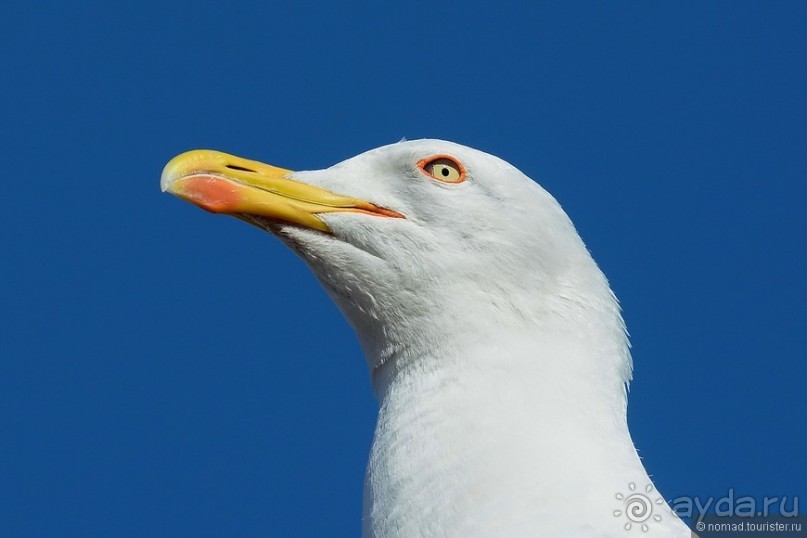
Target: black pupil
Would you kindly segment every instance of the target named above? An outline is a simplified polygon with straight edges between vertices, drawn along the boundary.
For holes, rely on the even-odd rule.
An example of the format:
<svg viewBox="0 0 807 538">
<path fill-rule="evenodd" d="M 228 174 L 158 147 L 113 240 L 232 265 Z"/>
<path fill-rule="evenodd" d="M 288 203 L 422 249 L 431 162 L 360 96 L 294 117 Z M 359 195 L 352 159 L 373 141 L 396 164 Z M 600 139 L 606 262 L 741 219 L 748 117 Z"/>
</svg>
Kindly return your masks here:
<svg viewBox="0 0 807 538">
<path fill-rule="evenodd" d="M 450 173 L 448 168 L 444 166 L 441 170 L 441 174 L 445 177 L 447 177 Z"/>
</svg>

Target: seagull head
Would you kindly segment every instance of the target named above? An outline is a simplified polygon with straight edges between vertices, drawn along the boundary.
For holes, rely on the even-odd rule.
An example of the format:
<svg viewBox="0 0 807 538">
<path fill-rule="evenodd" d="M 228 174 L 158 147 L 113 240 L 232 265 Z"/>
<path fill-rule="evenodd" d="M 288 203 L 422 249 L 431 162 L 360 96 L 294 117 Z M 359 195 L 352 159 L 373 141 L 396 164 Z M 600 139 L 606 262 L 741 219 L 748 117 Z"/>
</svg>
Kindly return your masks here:
<svg viewBox="0 0 807 538">
<path fill-rule="evenodd" d="M 438 346 L 451 347 L 460 342 L 483 341 L 492 334 L 519 335 L 552 331 L 580 331 L 580 323 L 592 325 L 591 311 L 608 314 L 605 330 L 623 333 L 621 317 L 608 285 L 562 208 L 548 192 L 510 164 L 490 154 L 447 141 L 427 139 L 401 142 L 377 148 L 322 170 L 293 171 L 215 151 L 197 150 L 179 155 L 169 162 L 162 175 L 161 188 L 212 212 L 232 215 L 273 233 L 303 258 L 352 324 L 374 374 L 385 366 L 400 368 Z M 629 376 L 629 365 L 623 365 L 622 379 Z"/>
<path fill-rule="evenodd" d="M 490 154 L 442 140 L 416 140 L 382 146 L 322 170 L 293 171 L 209 150 L 190 151 L 170 160 L 162 175 L 162 188 L 209 211 L 233 216 L 273 233 L 303 258 L 352 324 L 364 349 L 380 409 L 365 482 L 365 536 L 420 535 L 439 529 L 462 536 L 499 527 L 508 535 L 587 535 L 614 527 L 614 510 L 605 504 L 626 483 L 650 481 L 637 455 L 626 426 L 626 387 L 632 371 L 626 331 L 615 296 L 565 212 L 549 193 L 515 167 Z M 668 527 L 681 535 L 681 523 L 670 517 Z"/>
</svg>

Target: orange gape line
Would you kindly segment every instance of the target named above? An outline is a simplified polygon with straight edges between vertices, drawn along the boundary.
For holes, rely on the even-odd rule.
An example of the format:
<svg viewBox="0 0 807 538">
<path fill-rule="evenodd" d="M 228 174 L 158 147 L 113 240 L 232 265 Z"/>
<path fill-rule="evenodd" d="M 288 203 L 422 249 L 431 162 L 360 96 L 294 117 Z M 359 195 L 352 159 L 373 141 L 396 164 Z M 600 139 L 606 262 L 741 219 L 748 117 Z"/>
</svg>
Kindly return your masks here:
<svg viewBox="0 0 807 538">
<path fill-rule="evenodd" d="M 183 183 L 181 187 L 180 196 L 206 210 L 215 213 L 232 213 L 238 211 L 242 197 L 240 192 L 242 187 L 228 180 L 212 175 L 195 175 L 179 180 Z"/>
<path fill-rule="evenodd" d="M 364 213 L 393 218 L 405 218 L 405 216 L 399 213 L 392 210 L 387 209 L 376 206 L 374 206 L 372 211 L 368 211 L 360 209 L 356 209 L 353 211 Z"/>
</svg>

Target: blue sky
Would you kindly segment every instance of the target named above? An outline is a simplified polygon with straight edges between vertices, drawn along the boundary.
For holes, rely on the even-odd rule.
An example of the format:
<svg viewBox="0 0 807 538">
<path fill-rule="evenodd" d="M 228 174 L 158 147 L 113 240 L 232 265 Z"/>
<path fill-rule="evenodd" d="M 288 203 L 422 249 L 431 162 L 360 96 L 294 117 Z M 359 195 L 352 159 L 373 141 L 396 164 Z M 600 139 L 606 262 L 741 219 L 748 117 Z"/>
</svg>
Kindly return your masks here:
<svg viewBox="0 0 807 538">
<path fill-rule="evenodd" d="M 665 497 L 738 495 L 803 495 L 807 482 L 805 288 L 805 171 L 807 167 L 807 4 L 795 2 L 450 3 L 302 3 L 280 7 L 247 2 L 12 2 L 1 9 L 0 144 L 4 165 L 0 347 L 0 533 L 4 536 L 357 536 L 360 528 L 362 479 L 376 408 L 357 341 L 303 264 L 269 235 L 233 219 L 212 216 L 159 191 L 159 175 L 166 160 L 186 149 L 211 147 L 294 169 L 322 168 L 373 147 L 407 138 L 434 137 L 454 140 L 501 156 L 543 184 L 566 208 L 622 302 L 634 346 L 635 374 L 628 420 L 645 464 Z"/>
</svg>

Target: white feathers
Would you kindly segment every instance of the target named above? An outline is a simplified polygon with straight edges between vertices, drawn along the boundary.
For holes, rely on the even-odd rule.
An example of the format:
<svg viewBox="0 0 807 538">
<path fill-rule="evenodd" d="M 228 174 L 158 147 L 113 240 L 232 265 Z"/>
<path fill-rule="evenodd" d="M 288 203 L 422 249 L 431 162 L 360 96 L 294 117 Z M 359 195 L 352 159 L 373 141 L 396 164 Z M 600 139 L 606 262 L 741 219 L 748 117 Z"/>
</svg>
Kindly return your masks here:
<svg viewBox="0 0 807 538">
<path fill-rule="evenodd" d="M 350 213 L 323 214 L 333 236 L 281 224 L 276 232 L 305 259 L 356 330 L 363 347 L 381 408 L 365 480 L 364 536 L 625 536 L 624 521 L 615 516 L 615 494 L 631 483 L 650 484 L 627 431 L 625 388 L 632 372 L 626 333 L 616 299 L 565 213 L 547 192 L 508 163 L 484 153 L 442 140 L 405 141 L 370 151 L 325 170 L 295 173 L 293 179 L 369 201 L 405 215 L 405 220 Z M 462 183 L 442 183 L 423 174 L 416 163 L 437 155 L 451 156 L 468 172 Z M 671 512 L 649 522 L 649 535 L 689 535 L 686 528 Z"/>
</svg>

